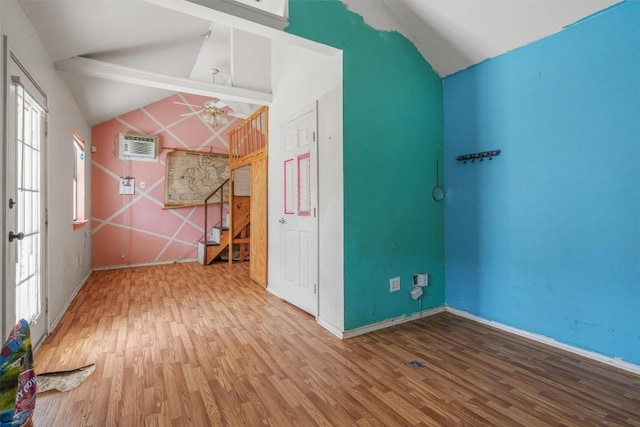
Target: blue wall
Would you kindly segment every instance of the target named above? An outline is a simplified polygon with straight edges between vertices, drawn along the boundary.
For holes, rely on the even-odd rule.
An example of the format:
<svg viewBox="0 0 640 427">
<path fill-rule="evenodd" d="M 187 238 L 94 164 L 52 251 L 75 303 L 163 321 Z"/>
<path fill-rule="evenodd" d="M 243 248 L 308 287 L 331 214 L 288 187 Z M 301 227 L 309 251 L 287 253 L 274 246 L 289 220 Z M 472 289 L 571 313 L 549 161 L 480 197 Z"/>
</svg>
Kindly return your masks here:
<svg viewBox="0 0 640 427">
<path fill-rule="evenodd" d="M 423 309 L 444 305 L 444 204 L 433 202 L 430 189 L 435 185 L 436 160 L 442 161 L 443 135 L 442 100 L 442 81 L 420 54 L 412 43 L 398 33 L 378 31 L 365 24 L 360 16 L 347 10 L 339 0 L 291 0 L 289 4 L 290 24 L 287 31 L 343 50 L 344 148 L 344 223 L 345 331 L 418 311 L 419 303 L 409 298 L 413 273 L 431 273 L 430 284 L 423 302 Z M 389 293 L 389 278 L 401 276 L 400 292 Z"/>
<path fill-rule="evenodd" d="M 557 34 L 446 78 L 444 84 L 445 151 L 447 195 L 446 208 L 446 304 L 488 319 L 553 338 L 558 341 L 640 365 L 640 24 L 640 2 L 626 2 L 578 23 Z M 455 155 L 500 148 L 503 154 L 491 161 L 464 164 L 455 161 Z"/>
</svg>

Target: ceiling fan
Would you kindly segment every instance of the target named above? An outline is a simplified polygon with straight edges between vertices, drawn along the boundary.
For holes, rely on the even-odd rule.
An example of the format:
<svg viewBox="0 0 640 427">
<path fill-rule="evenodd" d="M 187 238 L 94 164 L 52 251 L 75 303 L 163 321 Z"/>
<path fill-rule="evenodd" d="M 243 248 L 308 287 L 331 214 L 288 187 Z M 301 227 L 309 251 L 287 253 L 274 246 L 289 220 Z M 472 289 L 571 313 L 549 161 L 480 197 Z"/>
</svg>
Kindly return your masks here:
<svg viewBox="0 0 640 427">
<path fill-rule="evenodd" d="M 229 117 L 245 118 L 243 114 L 235 113 L 228 105 L 216 98 L 212 98 L 204 102 L 203 105 L 196 105 L 174 101 L 175 104 L 187 106 L 198 109 L 197 110 L 179 115 L 182 117 L 186 117 L 196 115 L 200 115 L 205 121 L 211 125 L 224 124 L 229 123 Z"/>
</svg>

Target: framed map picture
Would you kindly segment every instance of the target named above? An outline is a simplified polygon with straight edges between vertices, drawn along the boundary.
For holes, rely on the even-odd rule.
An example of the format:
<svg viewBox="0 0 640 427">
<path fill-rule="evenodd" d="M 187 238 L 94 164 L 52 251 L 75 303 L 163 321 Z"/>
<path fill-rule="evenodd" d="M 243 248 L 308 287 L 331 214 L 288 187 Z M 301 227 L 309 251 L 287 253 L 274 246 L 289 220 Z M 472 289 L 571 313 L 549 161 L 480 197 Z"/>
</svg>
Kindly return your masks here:
<svg viewBox="0 0 640 427">
<path fill-rule="evenodd" d="M 229 178 L 229 161 L 226 155 L 192 151 L 174 151 L 167 154 L 165 184 L 165 208 L 171 208 L 189 206 L 202 205 L 208 196 Z M 220 198 L 220 192 L 210 199 L 208 203 L 220 203 Z M 224 189 L 224 203 L 228 202 L 228 185 Z"/>
</svg>

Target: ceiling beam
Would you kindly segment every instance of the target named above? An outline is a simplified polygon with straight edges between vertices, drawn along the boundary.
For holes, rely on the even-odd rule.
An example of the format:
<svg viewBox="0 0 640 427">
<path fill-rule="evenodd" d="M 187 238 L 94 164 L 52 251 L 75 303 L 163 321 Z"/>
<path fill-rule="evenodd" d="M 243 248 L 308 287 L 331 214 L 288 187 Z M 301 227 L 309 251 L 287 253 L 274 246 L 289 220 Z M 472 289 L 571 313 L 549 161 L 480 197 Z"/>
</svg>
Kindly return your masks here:
<svg viewBox="0 0 640 427">
<path fill-rule="evenodd" d="M 97 60 L 77 56 L 55 63 L 55 69 L 87 76 L 120 82 L 178 92 L 183 92 L 205 96 L 218 97 L 226 100 L 265 105 L 272 103 L 272 94 L 265 92 L 201 82 L 188 79 L 160 74 Z"/>
<path fill-rule="evenodd" d="M 284 17 L 273 14 L 269 12 L 234 1 L 230 0 L 187 0 L 189 1 L 210 8 L 214 9 L 225 14 L 235 16 L 273 28 L 280 30 L 284 29 L 288 24 L 288 20 Z"/>
</svg>

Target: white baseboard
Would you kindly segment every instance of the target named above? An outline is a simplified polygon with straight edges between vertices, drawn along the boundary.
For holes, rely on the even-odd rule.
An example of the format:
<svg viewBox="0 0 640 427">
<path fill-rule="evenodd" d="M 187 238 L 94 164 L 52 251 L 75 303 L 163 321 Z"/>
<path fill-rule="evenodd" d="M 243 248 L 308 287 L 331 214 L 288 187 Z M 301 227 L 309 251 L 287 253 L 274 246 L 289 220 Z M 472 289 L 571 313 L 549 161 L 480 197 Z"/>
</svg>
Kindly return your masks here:
<svg viewBox="0 0 640 427">
<path fill-rule="evenodd" d="M 610 357 L 591 351 L 583 349 L 559 342 L 549 337 L 542 335 L 530 332 L 506 325 L 493 321 L 487 320 L 467 312 L 446 306 L 445 311 L 489 326 L 498 329 L 529 339 L 569 352 L 600 362 L 640 375 L 640 366 L 629 362 L 624 361 L 620 358 Z"/>
<path fill-rule="evenodd" d="M 69 307 L 90 276 L 92 274 L 90 270 L 87 275 L 82 279 L 71 294 L 58 314 L 54 319 L 49 322 L 48 329 L 48 335 L 52 333 L 55 329 L 63 316 L 67 311 Z"/>
<path fill-rule="evenodd" d="M 180 263 L 197 262 L 197 259 L 186 259 L 178 261 L 170 261 L 154 262 L 134 264 L 128 264 L 118 265 L 99 267 L 94 267 L 92 271 L 101 271 L 108 270 L 129 268 L 149 266 L 164 265 L 169 264 Z"/>
<path fill-rule="evenodd" d="M 386 328 L 432 315 L 445 311 L 445 306 L 433 308 L 421 311 L 408 316 L 404 315 L 399 317 L 368 325 L 358 328 L 349 330 L 342 333 L 342 339 L 346 339 L 354 337 L 378 330 Z"/>
<path fill-rule="evenodd" d="M 344 331 L 337 327 L 332 324 L 329 323 L 320 318 L 317 318 L 317 323 L 322 327 L 328 331 L 341 340 L 345 338 L 344 335 Z"/>
<path fill-rule="evenodd" d="M 280 299 L 284 299 L 281 294 L 270 285 L 268 284 L 266 288 L 267 291 Z"/>
</svg>

